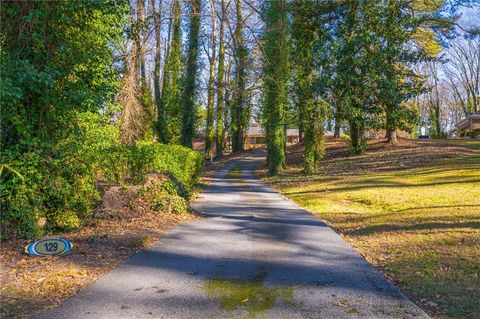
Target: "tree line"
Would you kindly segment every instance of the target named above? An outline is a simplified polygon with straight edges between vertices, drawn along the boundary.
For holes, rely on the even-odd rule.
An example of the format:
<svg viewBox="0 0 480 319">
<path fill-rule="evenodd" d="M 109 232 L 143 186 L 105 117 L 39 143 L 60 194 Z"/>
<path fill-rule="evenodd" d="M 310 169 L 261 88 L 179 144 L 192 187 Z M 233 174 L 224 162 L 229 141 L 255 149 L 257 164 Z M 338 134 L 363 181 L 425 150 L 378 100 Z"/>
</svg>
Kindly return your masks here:
<svg viewBox="0 0 480 319">
<path fill-rule="evenodd" d="M 143 33 L 149 34 L 148 30 L 155 30 L 155 41 L 144 40 L 144 46 L 155 44 L 155 75 L 154 80 L 156 123 L 156 136 L 162 143 L 180 143 L 189 147 L 196 127 L 205 138 L 205 154 L 207 158 L 222 155 L 228 141 L 233 152 L 243 151 L 247 129 L 252 116 L 259 121 L 265 133 L 268 149 L 267 160 L 270 175 L 280 174 L 285 166 L 285 141 L 287 128 L 298 128 L 305 148 L 305 173 L 315 172 L 325 152 L 323 142 L 324 131 L 328 125 L 339 137 L 341 127 L 349 134 L 351 151 L 358 154 L 365 150 L 369 131 L 383 129 L 388 143 L 397 143 L 397 130 L 411 131 L 416 129 L 421 118 L 422 107 L 419 98 L 430 92 L 428 72 L 424 72 L 426 66 L 438 63 L 441 49 L 454 36 L 457 17 L 455 10 L 459 3 L 452 1 L 334 1 L 316 0 L 244 1 L 238 0 L 204 1 L 196 14 L 192 2 L 185 2 L 185 8 L 176 0 L 169 2 L 151 2 L 150 11 L 156 21 L 152 26 L 145 25 Z M 199 15 L 201 28 L 193 27 L 193 20 L 183 25 L 188 28 L 188 43 L 183 43 L 181 33 L 181 17 L 183 11 Z M 478 98 L 478 83 L 470 86 L 459 94 L 472 96 L 463 112 L 474 111 Z M 436 124 L 440 112 L 431 111 L 429 115 L 432 136 L 442 136 Z M 192 107 L 193 102 L 188 106 L 186 96 L 194 97 L 195 86 L 201 86 L 196 101 L 206 107 Z M 200 54 L 202 69 L 195 71 L 192 54 Z M 467 42 L 477 48 L 474 36 Z M 158 77 L 163 66 L 163 81 Z M 163 44 L 166 48 L 162 54 L 159 49 Z M 143 16 L 137 9 L 137 20 Z M 181 70 L 185 64 L 190 70 Z M 161 34 L 166 34 L 162 44 Z"/>
<path fill-rule="evenodd" d="M 153 151 L 156 144 L 193 146 L 194 139 L 201 136 L 205 141 L 204 155 L 208 158 L 223 155 L 228 147 L 234 153 L 243 151 L 247 129 L 252 118 L 261 124 L 266 136 L 268 170 L 270 175 L 281 174 L 285 167 L 286 129 L 298 128 L 304 145 L 305 173 L 316 172 L 325 153 L 324 140 L 325 129 L 348 134 L 352 153 L 363 153 L 370 131 L 383 129 L 388 142 L 395 143 L 397 130 L 412 131 L 421 122 L 428 123 L 434 136 L 442 136 L 455 118 L 479 110 L 478 30 L 472 27 L 464 32 L 467 36 L 453 39 L 457 30 L 458 8 L 467 5 L 473 7 L 476 1 L 385 0 L 361 1 L 304 0 L 108 0 L 104 1 L 6 1 L 0 6 L 1 22 L 0 50 L 1 68 L 1 170 L 2 219 L 21 224 L 24 216 L 38 216 L 28 220 L 29 224 L 45 211 L 58 212 L 68 206 L 68 211 L 88 210 L 96 196 L 97 180 L 108 177 L 128 176 L 122 169 L 113 168 L 121 162 L 134 171 L 139 157 L 124 159 L 122 154 L 133 154 L 138 143 Z M 439 54 L 445 46 L 450 47 L 446 54 Z"/>
</svg>

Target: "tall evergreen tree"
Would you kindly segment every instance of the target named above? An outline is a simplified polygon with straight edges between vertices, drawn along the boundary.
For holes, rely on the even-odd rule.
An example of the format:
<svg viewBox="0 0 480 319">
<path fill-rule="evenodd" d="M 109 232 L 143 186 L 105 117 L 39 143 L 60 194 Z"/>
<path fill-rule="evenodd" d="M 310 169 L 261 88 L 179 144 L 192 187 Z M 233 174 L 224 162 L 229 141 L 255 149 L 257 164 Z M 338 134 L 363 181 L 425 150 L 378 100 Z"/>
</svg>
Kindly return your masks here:
<svg viewBox="0 0 480 319">
<path fill-rule="evenodd" d="M 443 1 L 415 1 L 411 2 L 399 0 L 393 0 L 380 6 L 377 23 L 374 23 L 374 30 L 379 40 L 377 44 L 378 49 L 376 57 L 382 60 L 378 64 L 380 70 L 375 71 L 380 75 L 379 88 L 379 99 L 384 108 L 386 137 L 388 142 L 397 143 L 396 129 L 411 130 L 417 117 L 416 110 L 407 107 L 406 101 L 421 92 L 422 88 L 418 75 L 414 71 L 412 66 L 437 55 L 441 47 L 435 36 L 434 30 L 449 31 L 453 22 L 449 17 L 438 14 L 445 5 Z M 413 40 L 417 46 L 406 45 Z"/>
<path fill-rule="evenodd" d="M 159 140 L 163 143 L 178 143 L 180 139 L 181 123 L 181 115 L 180 111 L 181 97 L 180 77 L 182 69 L 181 52 L 181 34 L 180 5 L 179 0 L 174 0 L 172 4 L 172 14 L 173 18 L 171 22 L 171 38 L 169 45 L 167 56 L 164 66 L 164 77 L 163 81 L 161 102 L 157 111 L 157 127 Z"/>
<path fill-rule="evenodd" d="M 189 43 L 187 64 L 185 84 L 183 98 L 181 144 L 187 147 L 192 147 L 194 132 L 195 118 L 196 120 L 195 103 L 196 83 L 198 64 L 197 62 L 198 58 L 199 34 L 200 29 L 201 7 L 201 0 L 192 0 L 190 10 Z"/>
<path fill-rule="evenodd" d="M 265 3 L 262 11 L 265 19 L 265 32 L 263 38 L 263 50 L 264 54 L 263 65 L 263 110 L 263 118 L 266 131 L 267 153 L 267 162 L 268 172 L 270 176 L 277 175 L 283 172 L 285 164 L 285 153 L 284 146 L 285 142 L 284 119 L 284 111 L 286 107 L 287 100 L 288 60 L 288 31 L 287 4 L 285 0 L 270 0 Z"/>
<path fill-rule="evenodd" d="M 335 70 L 336 78 L 334 90 L 339 99 L 342 113 L 350 124 L 350 140 L 352 152 L 359 154 L 366 149 L 366 140 L 365 131 L 370 128 L 378 129 L 381 124 L 381 110 L 378 100 L 378 74 L 374 72 L 378 63 L 378 59 L 371 44 L 377 35 L 369 28 L 378 14 L 376 4 L 366 0 L 341 3 L 337 8 L 338 19 L 334 37 L 335 41 L 334 45 L 335 49 L 334 57 L 336 66 Z"/>
</svg>

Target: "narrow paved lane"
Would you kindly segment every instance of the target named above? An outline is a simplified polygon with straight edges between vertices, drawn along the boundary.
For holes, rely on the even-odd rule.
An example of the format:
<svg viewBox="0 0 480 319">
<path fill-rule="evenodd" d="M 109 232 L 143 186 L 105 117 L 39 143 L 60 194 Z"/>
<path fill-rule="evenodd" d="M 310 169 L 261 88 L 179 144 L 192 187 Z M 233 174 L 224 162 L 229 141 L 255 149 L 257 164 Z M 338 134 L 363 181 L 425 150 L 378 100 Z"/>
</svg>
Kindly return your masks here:
<svg viewBox="0 0 480 319">
<path fill-rule="evenodd" d="M 177 227 L 151 248 L 138 254 L 51 313 L 43 318 L 278 318 L 428 318 L 423 312 L 402 295 L 333 231 L 323 223 L 256 179 L 251 171 L 263 157 L 263 153 L 259 151 L 228 163 L 216 175 L 199 200 L 194 203 L 195 209 L 210 217 Z"/>
</svg>

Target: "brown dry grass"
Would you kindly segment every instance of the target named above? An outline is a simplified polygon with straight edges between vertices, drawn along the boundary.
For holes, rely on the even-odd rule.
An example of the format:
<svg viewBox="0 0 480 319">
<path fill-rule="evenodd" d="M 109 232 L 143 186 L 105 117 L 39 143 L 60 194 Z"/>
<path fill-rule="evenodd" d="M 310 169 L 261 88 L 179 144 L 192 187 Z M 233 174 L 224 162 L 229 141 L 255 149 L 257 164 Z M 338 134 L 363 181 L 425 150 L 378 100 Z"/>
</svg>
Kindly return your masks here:
<svg viewBox="0 0 480 319">
<path fill-rule="evenodd" d="M 139 187 L 127 188 L 116 186 L 107 191 L 97 211 L 96 218 L 92 219 L 88 224 L 72 232 L 54 235 L 70 240 L 74 246 L 66 256 L 32 257 L 24 253 L 24 248 L 29 242 L 25 240 L 13 240 L 2 242 L 0 262 L 2 266 L 0 275 L 2 283 L 0 304 L 2 311 L 2 315 L 15 318 L 27 318 L 51 308 L 56 307 L 79 290 L 93 282 L 103 274 L 111 270 L 141 249 L 151 245 L 170 229 L 182 222 L 192 220 L 197 217 L 190 213 L 177 214 L 149 210 L 147 203 L 142 203 L 142 198 L 137 198 L 135 194 Z"/>
<path fill-rule="evenodd" d="M 371 140 L 365 153 L 361 155 L 357 156 L 352 155 L 348 149 L 348 144 L 347 140 L 339 138 L 326 138 L 326 155 L 321 164 L 319 171 L 326 175 L 340 175 L 344 176 L 349 175 L 370 174 L 376 172 L 385 172 L 409 169 L 440 161 L 446 159 L 473 154 L 475 151 L 457 144 L 454 140 L 446 142 L 445 140 L 425 140 L 399 139 L 398 143 L 394 145 L 389 144 L 383 139 Z M 287 155 L 286 161 L 288 168 L 287 173 L 299 172 L 303 164 L 303 146 L 297 145 L 290 148 Z"/>
</svg>

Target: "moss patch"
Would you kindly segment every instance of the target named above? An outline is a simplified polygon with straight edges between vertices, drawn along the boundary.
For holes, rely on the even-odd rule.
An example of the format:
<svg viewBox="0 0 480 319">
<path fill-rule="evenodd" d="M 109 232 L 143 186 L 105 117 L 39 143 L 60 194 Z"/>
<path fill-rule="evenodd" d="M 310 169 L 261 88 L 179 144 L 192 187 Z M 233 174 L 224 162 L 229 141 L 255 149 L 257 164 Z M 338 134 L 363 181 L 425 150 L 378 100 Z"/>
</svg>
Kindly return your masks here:
<svg viewBox="0 0 480 319">
<path fill-rule="evenodd" d="M 265 311 L 271 308 L 277 300 L 281 300 L 284 304 L 292 305 L 293 291 L 292 287 L 282 288 L 274 288 L 263 286 L 264 276 L 257 275 L 245 280 L 221 278 L 216 278 L 207 282 L 203 287 L 205 292 L 211 297 L 218 298 L 222 309 L 229 310 L 233 310 L 239 308 L 243 308 L 247 310 L 253 319 L 257 313 Z"/>
<path fill-rule="evenodd" d="M 239 178 L 242 171 L 242 170 L 239 166 L 235 167 L 226 175 L 226 178 L 233 179 Z"/>
</svg>

